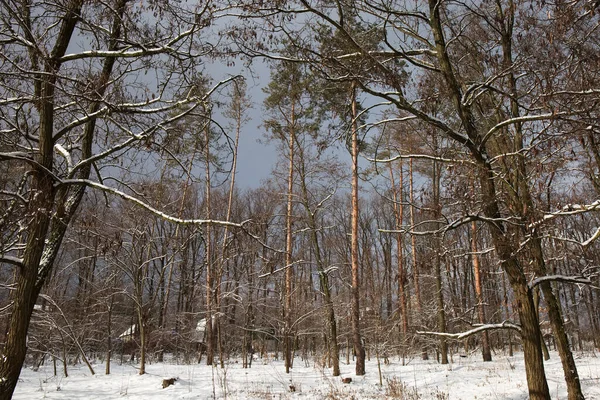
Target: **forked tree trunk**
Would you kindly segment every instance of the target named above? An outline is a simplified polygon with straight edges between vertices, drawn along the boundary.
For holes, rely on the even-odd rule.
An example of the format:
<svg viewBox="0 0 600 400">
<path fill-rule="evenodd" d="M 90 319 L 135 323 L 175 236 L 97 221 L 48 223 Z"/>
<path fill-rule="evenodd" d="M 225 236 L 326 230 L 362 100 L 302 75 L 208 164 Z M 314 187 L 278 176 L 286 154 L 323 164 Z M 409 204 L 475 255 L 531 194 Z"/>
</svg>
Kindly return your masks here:
<svg viewBox="0 0 600 400">
<path fill-rule="evenodd" d="M 546 400 L 550 398 L 540 346 L 540 333 L 538 317 L 533 302 L 533 297 L 525 275 L 523 267 L 515 257 L 520 247 L 519 238 L 508 234 L 500 212 L 499 200 L 495 182 L 496 176 L 489 159 L 485 146 L 479 146 L 481 139 L 471 110 L 462 103 L 463 98 L 461 86 L 456 77 L 447 50 L 441 18 L 440 2 L 434 0 L 429 0 L 429 21 L 435 43 L 437 60 L 452 98 L 453 104 L 468 138 L 464 143 L 475 160 L 479 170 L 478 178 L 484 215 L 496 221 L 491 227 L 491 234 L 495 249 L 503 269 L 507 275 L 514 293 L 521 325 L 521 335 L 524 352 L 527 381 L 530 398 L 534 400 Z"/>
<path fill-rule="evenodd" d="M 555 297 L 549 282 L 543 282 L 540 286 L 546 300 L 550 322 L 556 339 L 568 390 L 569 400 L 580 400 L 584 398 L 582 393 L 577 370 L 565 331 L 559 304 Z M 501 40 L 503 55 L 503 65 L 509 71 L 513 64 L 512 43 L 513 45 L 514 7 L 513 0 L 510 0 L 506 10 L 503 10 L 499 2 L 497 9 L 499 18 L 503 19 L 501 35 Z M 515 201 L 522 204 L 520 208 L 523 212 L 525 221 L 529 221 L 534 214 L 534 205 L 527 179 L 527 172 L 524 157 L 517 157 L 516 179 L 515 185 L 520 195 Z M 539 276 L 546 276 L 546 268 L 540 239 L 537 232 L 531 232 L 531 249 L 533 261 L 532 265 L 535 273 Z M 520 111 L 517 99 L 518 95 L 517 80 L 513 71 L 507 75 L 511 95 L 510 106 L 510 117 L 515 118 L 520 117 Z M 515 136 L 513 148 L 508 150 L 518 155 L 524 148 L 523 141 L 522 123 L 518 122 L 514 124 Z"/>
<path fill-rule="evenodd" d="M 39 153 L 32 174 L 31 197 L 28 204 L 29 223 L 26 229 L 27 239 L 22 262 L 17 268 L 15 288 L 12 294 L 12 306 L 5 342 L 0 359 L 0 400 L 7 400 L 11 398 L 17 383 L 27 350 L 27 333 L 33 309 L 43 284 L 52 266 L 57 249 L 50 249 L 51 255 L 44 265 L 44 270 L 40 271 L 40 266 L 45 248 L 56 193 L 53 186 L 53 177 L 46 171 L 53 171 L 53 156 L 54 100 L 55 86 L 61 64 L 60 59 L 67 49 L 78 20 L 83 1 L 77 0 L 70 3 L 61 20 L 61 26 L 51 56 L 45 60 L 44 73 L 40 73 L 35 95 L 40 99 L 37 105 L 39 116 L 39 140 L 37 144 Z M 65 231 L 61 228 L 55 231 L 57 237 L 51 238 L 54 246 L 59 246 Z M 29 5 L 25 5 L 23 11 L 25 20 L 31 18 Z M 77 208 L 79 198 L 74 201 L 73 207 Z M 67 224 L 71 217 L 69 214 L 63 223 Z"/>
</svg>

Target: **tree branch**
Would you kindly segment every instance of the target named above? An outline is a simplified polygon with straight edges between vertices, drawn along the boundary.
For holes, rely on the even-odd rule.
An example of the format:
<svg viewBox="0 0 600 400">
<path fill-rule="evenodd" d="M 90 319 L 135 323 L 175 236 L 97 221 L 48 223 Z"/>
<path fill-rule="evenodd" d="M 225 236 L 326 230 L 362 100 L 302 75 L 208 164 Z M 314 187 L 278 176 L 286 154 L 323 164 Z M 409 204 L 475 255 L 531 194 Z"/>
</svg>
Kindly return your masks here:
<svg viewBox="0 0 600 400">
<path fill-rule="evenodd" d="M 14 265 L 18 267 L 22 267 L 23 265 L 23 260 L 24 259 L 6 255 L 0 255 L 0 263 L 2 263 Z"/>
<path fill-rule="evenodd" d="M 118 196 L 125 200 L 133 203 L 145 209 L 155 215 L 170 222 L 185 225 L 213 225 L 226 226 L 238 228 L 242 228 L 242 226 L 249 221 L 244 221 L 241 223 L 236 223 L 224 221 L 208 219 L 184 219 L 173 216 L 163 212 L 155 208 L 135 197 L 127 194 L 117 189 L 109 187 L 100 183 L 85 179 L 67 179 L 59 182 L 57 186 L 68 185 L 85 185 Z"/>
<path fill-rule="evenodd" d="M 581 276 L 576 276 L 554 275 L 549 275 L 547 276 L 539 277 L 532 280 L 529 285 L 532 288 L 542 283 L 547 282 L 560 282 L 578 284 L 583 284 L 591 286 L 596 287 L 590 279 L 589 277 Z"/>
<path fill-rule="evenodd" d="M 521 333 L 521 327 L 518 325 L 508 321 L 503 322 L 498 324 L 487 324 L 478 326 L 471 330 L 465 332 L 459 333 L 446 333 L 440 332 L 418 331 L 415 333 L 422 335 L 437 336 L 460 340 L 483 331 L 502 329 L 514 329 Z"/>
</svg>

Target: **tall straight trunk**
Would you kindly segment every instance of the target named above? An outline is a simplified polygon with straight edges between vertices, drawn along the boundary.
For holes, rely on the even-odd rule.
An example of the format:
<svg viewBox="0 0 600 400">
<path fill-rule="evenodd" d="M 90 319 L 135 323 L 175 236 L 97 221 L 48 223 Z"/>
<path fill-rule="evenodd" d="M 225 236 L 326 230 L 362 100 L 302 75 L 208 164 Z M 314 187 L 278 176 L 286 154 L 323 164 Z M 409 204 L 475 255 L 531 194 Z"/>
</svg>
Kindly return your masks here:
<svg viewBox="0 0 600 400">
<path fill-rule="evenodd" d="M 406 273 L 404 265 L 403 243 L 404 235 L 401 231 L 403 227 L 404 206 L 403 189 L 403 164 L 401 159 L 399 165 L 399 181 L 397 187 L 396 185 L 393 172 L 392 163 L 389 163 L 390 173 L 390 177 L 393 186 L 392 193 L 394 203 L 393 207 L 395 215 L 396 229 L 398 232 L 396 235 L 397 258 L 398 290 L 398 300 L 402 321 L 402 328 L 403 340 L 405 340 L 408 333 L 409 319 L 407 306 L 406 283 Z"/>
<path fill-rule="evenodd" d="M 231 217 L 234 194 L 237 168 L 238 150 L 240 133 L 242 125 L 243 111 L 241 103 L 242 100 L 238 97 L 238 101 L 235 106 L 236 132 L 233 147 L 231 174 L 225 222 L 230 222 Z M 229 228 L 225 225 L 222 243 L 221 254 L 218 273 L 218 281 L 221 282 L 224 271 L 224 267 L 226 262 Z M 219 358 L 221 368 L 225 368 L 222 329 L 219 319 L 217 322 L 217 341 L 219 349 Z M 221 313 L 223 312 L 222 308 L 220 290 L 220 288 L 217 293 L 217 308 Z M 236 292 L 238 287 L 240 285 L 236 285 Z"/>
<path fill-rule="evenodd" d="M 292 345 L 291 341 L 292 311 L 292 294 L 293 274 L 292 261 L 293 231 L 292 233 L 293 223 L 292 219 L 293 205 L 293 188 L 295 144 L 296 139 L 295 134 L 295 101 L 292 101 L 288 143 L 289 158 L 288 175 L 287 201 L 286 218 L 286 252 L 285 263 L 286 267 L 285 274 L 285 293 L 284 316 L 284 353 L 286 373 L 289 373 L 292 366 Z"/>
<path fill-rule="evenodd" d="M 440 254 L 441 248 L 441 239 L 436 234 L 435 243 L 436 249 L 434 249 L 435 253 L 434 258 L 435 281 L 436 285 L 437 325 L 438 332 L 446 333 L 446 322 L 445 307 L 443 291 L 443 283 L 441 269 L 441 258 Z M 441 364 L 448 364 L 448 346 L 445 336 L 440 336 L 440 348 Z"/>
<path fill-rule="evenodd" d="M 416 235 L 412 234 L 411 237 L 411 250 L 413 274 L 413 282 L 415 293 L 417 313 L 422 317 L 422 303 L 419 279 L 419 271 L 416 244 Z M 411 230 L 415 230 L 415 214 L 414 189 L 413 158 L 409 159 L 409 182 L 410 220 Z M 422 359 L 427 360 L 429 358 L 426 347 L 423 347 L 422 352 Z"/>
<path fill-rule="evenodd" d="M 387 243 L 388 238 L 381 236 L 380 239 L 380 243 L 382 254 L 384 266 L 383 282 L 382 283 L 385 287 L 385 319 L 391 318 L 393 311 L 392 289 L 393 283 L 392 261 L 393 259 L 393 243 Z"/>
<path fill-rule="evenodd" d="M 477 226 L 475 220 L 471 224 L 471 244 L 472 260 L 476 298 L 479 323 L 483 325 L 486 323 L 485 307 L 482 286 L 482 279 L 481 268 L 479 260 L 477 240 Z M 484 362 L 492 361 L 492 359 L 488 331 L 482 331 L 482 354 Z"/>
<path fill-rule="evenodd" d="M 446 333 L 446 323 L 445 306 L 443 292 L 443 283 L 441 271 L 441 263 L 442 239 L 438 233 L 434 238 L 435 254 L 434 259 L 436 290 L 436 294 L 438 325 L 438 331 Z M 441 178 L 438 163 L 434 160 L 432 164 L 433 179 L 433 202 L 435 226 L 437 231 L 440 227 L 440 222 L 442 215 L 440 196 L 440 188 Z M 440 346 L 441 364 L 448 364 L 448 346 L 445 336 L 440 336 Z M 437 137 L 434 132 L 433 139 L 433 144 L 436 155 L 438 150 Z"/>
<path fill-rule="evenodd" d="M 140 344 L 139 375 L 144 375 L 145 373 L 146 360 L 147 346 L 147 336 L 145 322 L 145 317 L 142 312 L 138 312 L 139 335 Z"/>
<path fill-rule="evenodd" d="M 506 320 L 510 320 L 511 316 L 511 313 L 509 309 L 509 304 L 507 288 L 506 281 L 506 276 L 504 275 L 502 276 L 503 294 L 503 303 L 505 311 L 505 316 Z M 514 355 L 512 337 L 512 329 L 508 329 L 509 351 L 509 356 L 511 357 Z"/>
<path fill-rule="evenodd" d="M 404 210 L 403 183 L 403 164 L 401 159 L 399 163 L 399 180 L 397 188 L 395 185 L 395 180 L 393 174 L 393 169 L 390 162 L 390 175 L 392 183 L 394 186 L 392 193 L 393 193 L 394 208 L 397 234 L 396 235 L 397 259 L 398 289 L 398 301 L 401 314 L 402 323 L 401 327 L 402 337 L 401 343 L 402 361 L 404 366 L 406 354 L 406 343 L 408 338 L 409 316 L 409 312 L 407 304 L 406 281 L 406 273 L 404 263 L 404 256 L 403 252 L 404 244 L 404 233 L 401 231 L 403 227 Z"/>
<path fill-rule="evenodd" d="M 108 375 L 110 374 L 111 359 L 112 353 L 112 314 L 114 303 L 114 296 L 115 295 L 111 294 L 108 306 L 107 315 L 107 319 L 106 342 L 107 346 L 106 355 L 105 374 Z"/>
<path fill-rule="evenodd" d="M 211 238 L 212 232 L 212 228 L 209 223 L 205 229 L 206 277 L 206 302 L 205 337 L 207 357 L 207 365 L 213 365 L 214 361 L 214 346 L 215 342 L 213 328 L 213 306 L 214 274 L 212 260 L 212 242 Z M 207 120 L 205 128 L 205 167 L 206 171 L 205 176 L 206 183 L 205 194 L 205 205 L 206 219 L 210 219 L 212 214 L 211 209 L 211 183 L 210 160 L 210 122 Z"/>
<path fill-rule="evenodd" d="M 413 274 L 413 282 L 415 293 L 417 312 L 421 315 L 422 307 L 421 294 L 420 290 L 418 261 L 417 258 L 416 239 L 416 235 L 411 235 L 411 250 Z M 409 161 L 409 191 L 410 211 L 409 215 L 410 219 L 411 230 L 415 229 L 415 216 L 414 193 L 414 184 L 413 161 L 412 157 Z"/>
<path fill-rule="evenodd" d="M 352 104 L 352 127 L 351 131 L 352 139 L 352 178 L 351 201 L 351 272 L 352 276 L 351 291 L 351 305 L 352 327 L 353 344 L 356 355 L 356 364 L 355 371 L 356 375 L 365 375 L 365 350 L 362 341 L 360 326 L 360 280 L 359 257 L 358 227 L 359 221 L 358 194 L 358 137 L 357 118 L 356 83 L 353 81 L 351 98 Z"/>
<path fill-rule="evenodd" d="M 139 371 L 139 375 L 145 375 L 147 344 L 147 334 L 146 323 L 148 319 L 148 314 L 149 310 L 145 310 L 144 303 L 144 294 L 145 290 L 144 285 L 148 278 L 148 261 L 152 258 L 151 244 L 142 242 L 144 236 L 139 236 L 137 239 L 137 243 L 141 246 L 146 246 L 145 251 L 140 250 L 137 266 L 135 266 L 135 277 L 136 277 L 134 286 L 135 300 L 135 311 L 137 315 L 140 344 L 139 348 L 140 354 L 139 362 L 140 366 Z M 131 243 L 136 243 L 133 239 Z M 153 236 L 151 232 L 150 237 Z"/>
</svg>

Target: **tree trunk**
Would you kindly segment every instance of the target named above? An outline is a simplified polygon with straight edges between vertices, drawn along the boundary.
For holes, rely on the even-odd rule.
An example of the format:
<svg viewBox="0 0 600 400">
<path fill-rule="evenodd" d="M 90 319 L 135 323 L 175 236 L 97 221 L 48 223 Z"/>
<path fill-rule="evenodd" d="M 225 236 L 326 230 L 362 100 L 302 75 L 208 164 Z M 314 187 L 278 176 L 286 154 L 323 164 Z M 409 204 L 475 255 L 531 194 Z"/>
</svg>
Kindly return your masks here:
<svg viewBox="0 0 600 400">
<path fill-rule="evenodd" d="M 508 291 L 507 293 L 506 276 L 504 275 L 502 276 L 503 296 L 503 303 L 505 311 L 505 316 L 506 320 L 510 320 L 511 316 L 510 309 L 509 311 Z M 512 331 L 510 328 L 508 331 L 509 357 L 513 357 L 514 353 L 513 348 L 512 335 Z"/>
<path fill-rule="evenodd" d="M 292 229 L 293 195 L 293 189 L 295 144 L 296 140 L 295 135 L 295 102 L 293 99 L 292 103 L 288 143 L 289 158 L 286 219 L 286 230 L 285 287 L 284 322 L 284 353 L 286 373 L 289 373 L 292 366 L 292 352 L 291 333 L 292 317 L 291 313 L 292 307 L 292 286 L 293 278 L 292 257 L 293 235 Z"/>
<path fill-rule="evenodd" d="M 506 273 L 513 290 L 521 327 L 521 335 L 527 380 L 530 398 L 534 400 L 546 400 L 550 398 L 549 389 L 547 383 L 541 349 L 540 333 L 538 316 L 533 300 L 533 296 L 522 267 L 514 256 L 519 245 L 511 243 L 511 239 L 519 241 L 506 233 L 503 225 L 495 225 L 491 230 L 492 238 L 503 269 Z M 499 219 L 500 215 L 493 178 L 493 171 L 488 166 L 480 171 L 479 182 L 481 187 L 484 212 L 487 218 Z"/>
<path fill-rule="evenodd" d="M 107 343 L 106 355 L 105 374 L 108 375 L 110 374 L 110 367 L 112 352 L 112 313 L 114 301 L 114 295 L 110 295 L 110 300 L 108 305 L 107 316 L 107 330 L 106 345 Z"/>
<path fill-rule="evenodd" d="M 412 234 L 411 237 L 411 250 L 413 274 L 413 280 L 416 302 L 416 307 L 418 315 L 422 317 L 422 303 L 419 279 L 419 270 L 417 257 L 416 240 L 416 235 Z M 409 189 L 410 211 L 410 220 L 411 230 L 415 230 L 415 214 L 414 191 L 413 182 L 414 184 L 413 163 L 412 157 L 409 161 Z M 429 358 L 425 345 L 422 349 L 422 360 L 428 360 Z M 419 320 L 420 324 L 423 321 Z"/>
<path fill-rule="evenodd" d="M 398 309 L 400 310 L 402 321 L 401 329 L 402 335 L 402 342 L 401 346 L 403 363 L 405 356 L 405 348 L 404 343 L 407 339 L 409 321 L 406 290 L 405 286 L 406 282 L 406 274 L 404 264 L 403 244 L 404 234 L 400 232 L 403 227 L 404 206 L 403 189 L 403 164 L 401 159 L 399 165 L 399 181 L 397 187 L 393 172 L 392 163 L 388 163 L 390 172 L 390 179 L 392 183 L 393 208 L 395 215 L 397 235 L 396 236 L 397 257 L 398 291 Z"/>
<path fill-rule="evenodd" d="M 540 336 L 542 353 L 545 361 L 547 361 L 550 359 L 550 355 L 546 344 L 543 338 L 543 335 L 540 329 Z M 533 293 L 534 305 L 538 314 L 538 319 L 539 317 L 539 306 L 540 298 L 539 287 L 535 287 L 534 289 L 533 287 Z"/>
<path fill-rule="evenodd" d="M 147 336 L 145 324 L 145 317 L 142 311 L 139 315 L 138 324 L 139 322 L 139 331 L 140 349 L 139 347 L 140 354 L 139 365 L 140 363 L 139 375 L 145 375 L 146 357 L 147 347 L 146 349 L 147 341 Z"/>
<path fill-rule="evenodd" d="M 443 292 L 443 286 L 441 270 L 441 258 L 440 253 L 442 250 L 442 239 L 438 233 L 434 238 L 434 257 L 435 273 L 438 322 L 438 328 L 439 332 L 446 333 L 446 323 L 445 308 Z M 440 187 L 441 173 L 435 160 L 434 159 L 432 168 L 433 170 L 433 200 L 434 216 L 436 231 L 440 226 L 440 221 L 442 217 L 442 213 L 440 199 Z M 440 342 L 441 364 L 448 364 L 448 345 L 445 337 L 441 335 Z M 438 149 L 437 142 L 437 137 L 434 132 L 433 137 L 433 142 L 434 150 L 437 154 Z"/>
<path fill-rule="evenodd" d="M 212 366 L 214 362 L 215 342 L 213 327 L 213 288 L 214 284 L 213 280 L 214 276 L 212 257 L 212 232 L 211 225 L 207 224 L 205 228 L 206 275 L 206 295 L 205 338 L 207 361 L 207 365 Z M 210 146 L 210 122 L 207 120 L 205 130 L 205 178 L 206 182 L 205 195 L 205 202 L 206 218 L 210 219 L 212 214 L 211 209 L 211 197 Z"/>
<path fill-rule="evenodd" d="M 548 310 L 548 315 L 560 357 L 567 386 L 568 396 L 569 400 L 584 400 L 577 369 L 565 329 L 559 303 L 554 293 L 550 282 L 545 281 L 540 284 L 540 288 L 545 299 Z M 534 265 L 536 269 L 536 273 L 541 276 L 546 275 L 546 269 L 542 251 L 541 240 L 534 231 L 532 235 L 534 259 Z"/>
<path fill-rule="evenodd" d="M 27 350 L 27 333 L 33 309 L 42 286 L 54 260 L 51 256 L 43 264 L 44 268 L 38 273 L 45 248 L 55 196 L 52 176 L 46 171 L 53 171 L 54 90 L 58 72 L 61 66 L 60 59 L 67 49 L 78 20 L 83 0 L 72 1 L 61 20 L 61 26 L 50 58 L 45 61 L 45 71 L 39 75 L 39 102 L 37 106 L 39 113 L 39 135 L 37 164 L 34 168 L 32 176 L 32 196 L 29 200 L 28 213 L 27 240 L 22 262 L 18 267 L 15 290 L 12 295 L 12 308 L 5 343 L 0 360 L 0 400 L 7 400 L 11 398 L 17 383 Z M 52 245 L 59 246 L 62 235 L 52 242 Z M 25 18 L 30 18 L 28 6 L 24 6 Z"/>
<path fill-rule="evenodd" d="M 477 302 L 477 307 L 479 323 L 483 325 L 487 322 L 486 320 L 485 309 L 482 285 L 482 277 L 479 259 L 477 241 L 477 226 L 475 220 L 471 224 L 471 240 L 472 262 L 473 268 L 475 289 Z M 492 360 L 488 331 L 482 331 L 482 351 L 483 361 L 486 362 L 492 361 Z"/>
<path fill-rule="evenodd" d="M 356 83 L 352 83 L 352 114 L 353 118 L 352 123 L 352 166 L 351 215 L 351 270 L 352 274 L 351 293 L 351 305 L 352 327 L 353 344 L 356 355 L 356 364 L 355 371 L 356 375 L 365 375 L 365 350 L 362 341 L 360 326 L 360 295 L 359 286 L 360 280 L 358 234 L 359 213 L 358 204 L 358 133 L 357 122 Z"/>
<path fill-rule="evenodd" d="M 321 253 L 321 246 L 318 235 L 318 229 L 316 220 L 317 210 L 313 211 L 310 207 L 308 190 L 306 182 L 306 173 L 304 152 L 299 143 L 295 143 L 298 145 L 298 154 L 300 159 L 299 166 L 300 183 L 302 192 L 302 203 L 307 214 L 311 241 L 314 249 L 315 261 L 318 271 L 321 289 L 324 298 L 326 309 L 329 331 L 331 338 L 327 343 L 328 357 L 332 365 L 332 376 L 340 376 L 339 357 L 339 344 L 337 338 L 337 325 L 335 317 L 335 312 L 329 280 L 328 272 L 325 267 L 325 262 Z"/>
<path fill-rule="evenodd" d="M 461 86 L 457 80 L 447 51 L 442 24 L 439 3 L 435 0 L 429 0 L 430 24 L 435 42 L 437 59 L 445 81 L 448 86 L 453 103 L 468 138 L 465 144 L 476 161 L 479 169 L 478 177 L 484 215 L 496 221 L 491 227 L 492 239 L 503 269 L 506 273 L 514 293 L 520 318 L 522 343 L 524 351 L 526 373 L 530 398 L 536 400 L 546 400 L 550 398 L 540 346 L 540 333 L 538 317 L 533 302 L 533 297 L 522 266 L 515 257 L 520 247 L 519 238 L 508 234 L 504 223 L 500 222 L 502 218 L 495 181 L 496 175 L 491 165 L 485 146 L 479 146 L 481 139 L 473 115 L 468 107 L 463 105 Z"/>
</svg>

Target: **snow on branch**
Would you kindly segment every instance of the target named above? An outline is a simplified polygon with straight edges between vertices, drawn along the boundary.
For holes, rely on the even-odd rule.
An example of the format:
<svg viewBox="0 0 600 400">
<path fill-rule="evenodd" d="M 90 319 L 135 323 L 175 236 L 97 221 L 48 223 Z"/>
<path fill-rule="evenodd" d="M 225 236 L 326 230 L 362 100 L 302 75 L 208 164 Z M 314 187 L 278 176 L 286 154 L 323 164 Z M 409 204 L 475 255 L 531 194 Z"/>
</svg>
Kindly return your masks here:
<svg viewBox="0 0 600 400">
<path fill-rule="evenodd" d="M 129 201 L 145 209 L 155 215 L 167 221 L 174 223 L 186 225 L 216 225 L 233 227 L 238 228 L 242 228 L 247 221 L 240 223 L 235 223 L 226 221 L 207 219 L 184 219 L 173 216 L 163 212 L 153 207 L 139 199 L 122 191 L 99 183 L 94 181 L 83 179 L 68 179 L 60 181 L 58 185 L 85 185 L 117 196 L 127 201 Z"/>
<path fill-rule="evenodd" d="M 23 160 L 29 162 L 34 163 L 34 160 L 31 159 L 27 153 L 23 152 L 16 151 L 14 152 L 4 152 L 0 153 L 0 161 L 17 160 Z"/>
<path fill-rule="evenodd" d="M 424 154 L 408 154 L 404 155 L 400 154 L 389 158 L 383 159 L 372 158 L 366 157 L 367 160 L 371 162 L 382 163 L 387 163 L 395 161 L 401 159 L 421 159 L 430 160 L 447 163 L 468 164 L 474 164 L 472 161 L 459 159 L 452 159 L 440 157 L 433 156 Z"/>
<path fill-rule="evenodd" d="M 67 163 L 68 171 L 72 171 L 73 167 L 73 165 L 72 158 L 70 154 L 61 144 L 57 143 L 54 146 L 55 150 L 62 156 L 64 157 Z"/>
<path fill-rule="evenodd" d="M 600 236 L 600 227 L 598 228 L 597 228 L 595 232 L 591 237 L 584 241 L 580 243 L 582 247 L 587 248 L 585 247 L 589 247 L 591 243 L 598 239 Z"/>
<path fill-rule="evenodd" d="M 88 58 L 136 58 L 162 54 L 184 55 L 188 57 L 201 55 L 202 54 L 195 55 L 188 53 L 181 52 L 176 46 L 180 44 L 185 39 L 193 35 L 199 28 L 194 25 L 189 29 L 181 33 L 177 36 L 173 38 L 163 45 L 154 47 L 144 47 L 141 43 L 136 46 L 131 45 L 118 50 L 92 50 L 76 53 L 66 54 L 60 58 L 60 62 L 64 62 Z"/>
<path fill-rule="evenodd" d="M 551 113 L 542 114 L 534 115 L 530 115 L 518 117 L 507 119 L 497 124 L 488 131 L 485 135 L 481 142 L 482 144 L 486 143 L 490 136 L 497 131 L 502 128 L 506 126 L 524 122 L 554 119 L 560 116 L 566 115 L 566 112 L 553 112 Z"/>
<path fill-rule="evenodd" d="M 514 329 L 521 333 L 521 327 L 518 325 L 508 321 L 503 322 L 498 324 L 488 324 L 480 325 L 475 328 L 465 332 L 457 333 L 432 332 L 428 331 L 417 331 L 417 334 L 421 335 L 438 336 L 454 339 L 460 340 L 483 331 L 502 329 Z"/>
<path fill-rule="evenodd" d="M 259 274 L 258 278 L 264 278 L 278 273 L 284 271 L 297 265 L 302 263 L 306 263 L 306 261 L 304 260 L 296 260 L 290 264 L 277 269 L 260 275 Z"/>
<path fill-rule="evenodd" d="M 593 283 L 589 277 L 583 276 L 577 276 L 555 275 L 549 275 L 547 276 L 539 277 L 532 280 L 529 285 L 532 288 L 544 282 L 561 282 L 579 284 L 583 284 L 595 287 Z"/>
<path fill-rule="evenodd" d="M 534 229 L 546 222 L 556 218 L 560 216 L 566 216 L 579 214 L 588 212 L 592 211 L 596 211 L 600 210 L 600 200 L 597 200 L 590 204 L 570 204 L 566 205 L 559 210 L 549 213 L 545 214 L 542 218 L 530 224 L 527 228 Z M 591 237 L 594 239 L 588 239 L 594 241 L 597 237 L 594 237 L 599 233 L 597 232 Z M 587 241 L 581 244 L 586 243 Z"/>
<path fill-rule="evenodd" d="M 490 218 L 479 215 L 466 215 L 451 221 L 446 221 L 447 224 L 436 230 L 415 231 L 416 225 L 407 229 L 378 229 L 379 232 L 384 233 L 397 233 L 408 234 L 418 236 L 423 236 L 445 234 L 449 231 L 456 229 L 470 222 L 475 221 L 487 223 L 497 228 L 498 226 L 498 222 L 508 223 L 510 224 L 514 222 L 507 218 Z M 433 221 L 423 221 L 420 225 L 428 223 Z"/>
<path fill-rule="evenodd" d="M 0 255 L 0 263 L 4 263 L 14 265 L 20 267 L 24 266 L 23 265 L 23 260 L 24 259 L 6 255 Z"/>
</svg>

